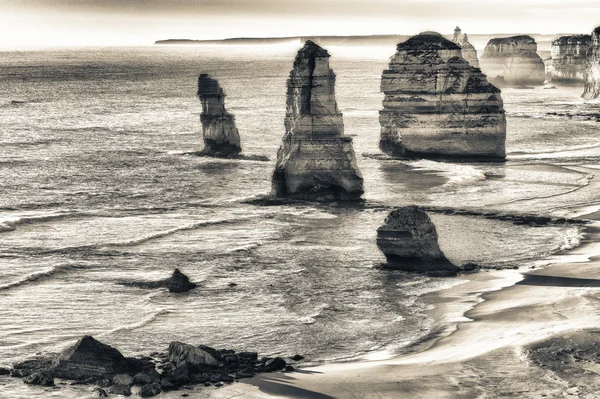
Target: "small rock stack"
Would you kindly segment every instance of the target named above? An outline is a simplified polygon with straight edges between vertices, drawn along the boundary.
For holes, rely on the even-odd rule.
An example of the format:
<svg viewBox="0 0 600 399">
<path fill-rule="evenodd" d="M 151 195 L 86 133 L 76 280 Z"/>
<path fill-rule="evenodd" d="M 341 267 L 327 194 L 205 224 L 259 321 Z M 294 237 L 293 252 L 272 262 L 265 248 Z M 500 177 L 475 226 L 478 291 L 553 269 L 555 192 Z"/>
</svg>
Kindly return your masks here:
<svg viewBox="0 0 600 399">
<path fill-rule="evenodd" d="M 585 72 L 584 81 L 585 83 L 583 97 L 586 99 L 595 99 L 600 97 L 600 27 L 597 27 L 592 33 L 590 47 L 588 55 L 588 65 Z"/>
<path fill-rule="evenodd" d="M 462 53 L 463 58 L 468 61 L 470 65 L 476 68 L 479 68 L 479 62 L 476 49 L 468 40 L 467 34 L 463 34 L 460 28 L 458 26 L 455 28 L 454 35 L 452 41 L 456 44 L 461 47 Z"/>
</svg>

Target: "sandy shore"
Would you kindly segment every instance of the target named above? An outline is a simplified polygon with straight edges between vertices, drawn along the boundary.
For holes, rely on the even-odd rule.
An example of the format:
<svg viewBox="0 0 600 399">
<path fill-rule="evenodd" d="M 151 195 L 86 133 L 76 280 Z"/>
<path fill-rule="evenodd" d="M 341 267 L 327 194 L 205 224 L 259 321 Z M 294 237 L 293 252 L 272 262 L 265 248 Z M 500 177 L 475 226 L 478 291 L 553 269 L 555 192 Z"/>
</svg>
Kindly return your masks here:
<svg viewBox="0 0 600 399">
<path fill-rule="evenodd" d="M 593 330 L 600 325 L 600 223 L 596 222 L 587 228 L 587 235 L 581 246 L 565 255 L 554 258 L 548 267 L 527 271 L 522 270 L 486 271 L 467 276 L 467 283 L 424 297 L 426 301 L 434 305 L 431 316 L 438 321 L 428 338 L 405 349 L 405 353 L 386 360 L 332 364 L 299 370 L 293 373 L 264 374 L 219 390 L 204 391 L 197 397 L 231 398 L 263 398 L 282 397 L 305 398 L 504 398 L 600 398 L 600 331 Z"/>
</svg>

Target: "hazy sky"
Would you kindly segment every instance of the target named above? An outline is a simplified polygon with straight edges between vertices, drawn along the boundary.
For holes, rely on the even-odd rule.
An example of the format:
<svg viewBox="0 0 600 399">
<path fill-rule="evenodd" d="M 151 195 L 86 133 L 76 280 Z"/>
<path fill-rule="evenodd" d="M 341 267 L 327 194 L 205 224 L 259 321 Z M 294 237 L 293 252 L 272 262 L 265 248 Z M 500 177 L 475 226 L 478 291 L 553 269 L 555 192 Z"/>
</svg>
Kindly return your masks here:
<svg viewBox="0 0 600 399">
<path fill-rule="evenodd" d="M 600 0 L 339 0 L 0 0 L 0 46 L 31 45 L 86 45 L 150 44 L 159 39 L 174 38 L 209 39 L 231 37 L 262 37 L 308 35 L 408 34 L 431 30 L 450 33 L 457 24 L 467 33 L 588 33 L 600 24 Z"/>
</svg>

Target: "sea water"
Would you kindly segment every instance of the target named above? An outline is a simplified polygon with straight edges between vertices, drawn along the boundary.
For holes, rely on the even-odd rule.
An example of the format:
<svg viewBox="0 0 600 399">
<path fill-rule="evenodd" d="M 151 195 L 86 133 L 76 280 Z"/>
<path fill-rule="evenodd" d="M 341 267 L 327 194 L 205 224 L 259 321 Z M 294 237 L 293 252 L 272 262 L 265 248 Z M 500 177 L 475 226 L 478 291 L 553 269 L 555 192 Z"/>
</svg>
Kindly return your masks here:
<svg viewBox="0 0 600 399">
<path fill-rule="evenodd" d="M 381 73 L 395 49 L 331 47 L 331 65 L 337 75 L 336 92 L 347 135 L 351 136 L 365 183 L 365 207 L 302 205 L 260 206 L 245 201 L 268 193 L 277 150 L 284 131 L 286 80 L 300 42 L 274 46 L 163 46 L 128 48 L 51 49 L 1 52 L 0 64 L 0 363 L 7 365 L 33 354 L 60 351 L 87 333 L 131 356 L 165 349 L 172 340 L 243 350 L 256 350 L 262 355 L 303 355 L 312 363 L 358 358 L 383 349 L 398 348 L 428 333 L 430 325 L 422 295 L 462 282 L 460 278 L 441 279 L 377 269 L 385 259 L 375 244 L 377 230 L 392 207 L 411 204 L 504 213 L 569 216 L 571 209 L 600 203 L 597 179 L 600 150 L 599 126 L 589 115 L 600 112 L 599 104 L 580 100 L 581 87 L 506 89 L 502 92 L 508 119 L 506 163 L 454 163 L 423 160 L 405 161 L 382 159 L 378 147 Z M 490 267 L 530 267 L 545 263 L 550 256 L 579 245 L 582 227 L 570 223 L 533 227 L 484 217 L 432 214 L 444 253 L 457 264 L 471 262 Z M 235 115 L 245 154 L 270 157 L 268 162 L 203 158 L 185 154 L 203 148 L 195 81 L 199 73 L 210 73 L 225 89 L 227 109 Z M 200 286 L 186 295 L 124 286 L 118 282 L 167 278 L 177 267 Z M 51 393 L 7 377 L 0 377 L 0 388 L 4 397 L 80 397 L 82 393 L 70 388 Z"/>
</svg>

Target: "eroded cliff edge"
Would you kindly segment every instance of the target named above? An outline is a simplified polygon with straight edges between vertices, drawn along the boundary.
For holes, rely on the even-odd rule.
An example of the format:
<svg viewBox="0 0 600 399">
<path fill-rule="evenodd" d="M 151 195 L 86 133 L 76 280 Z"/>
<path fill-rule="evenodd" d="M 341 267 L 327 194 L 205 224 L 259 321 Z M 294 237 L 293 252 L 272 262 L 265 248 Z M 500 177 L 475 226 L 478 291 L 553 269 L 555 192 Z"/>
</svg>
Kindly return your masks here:
<svg viewBox="0 0 600 399">
<path fill-rule="evenodd" d="M 600 27 L 597 27 L 592 33 L 590 47 L 588 53 L 588 62 L 584 77 L 584 90 L 583 97 L 587 99 L 595 99 L 600 97 Z"/>
<path fill-rule="evenodd" d="M 381 90 L 385 95 L 379 119 L 381 127 L 380 149 L 389 155 L 401 157 L 461 157 L 491 160 L 501 160 L 505 158 L 506 121 L 500 90 L 488 82 L 486 76 L 478 69 L 471 66 L 462 56 L 460 47 L 435 32 L 424 32 L 398 45 L 396 54 L 391 58 L 388 69 L 382 72 Z"/>
</svg>

